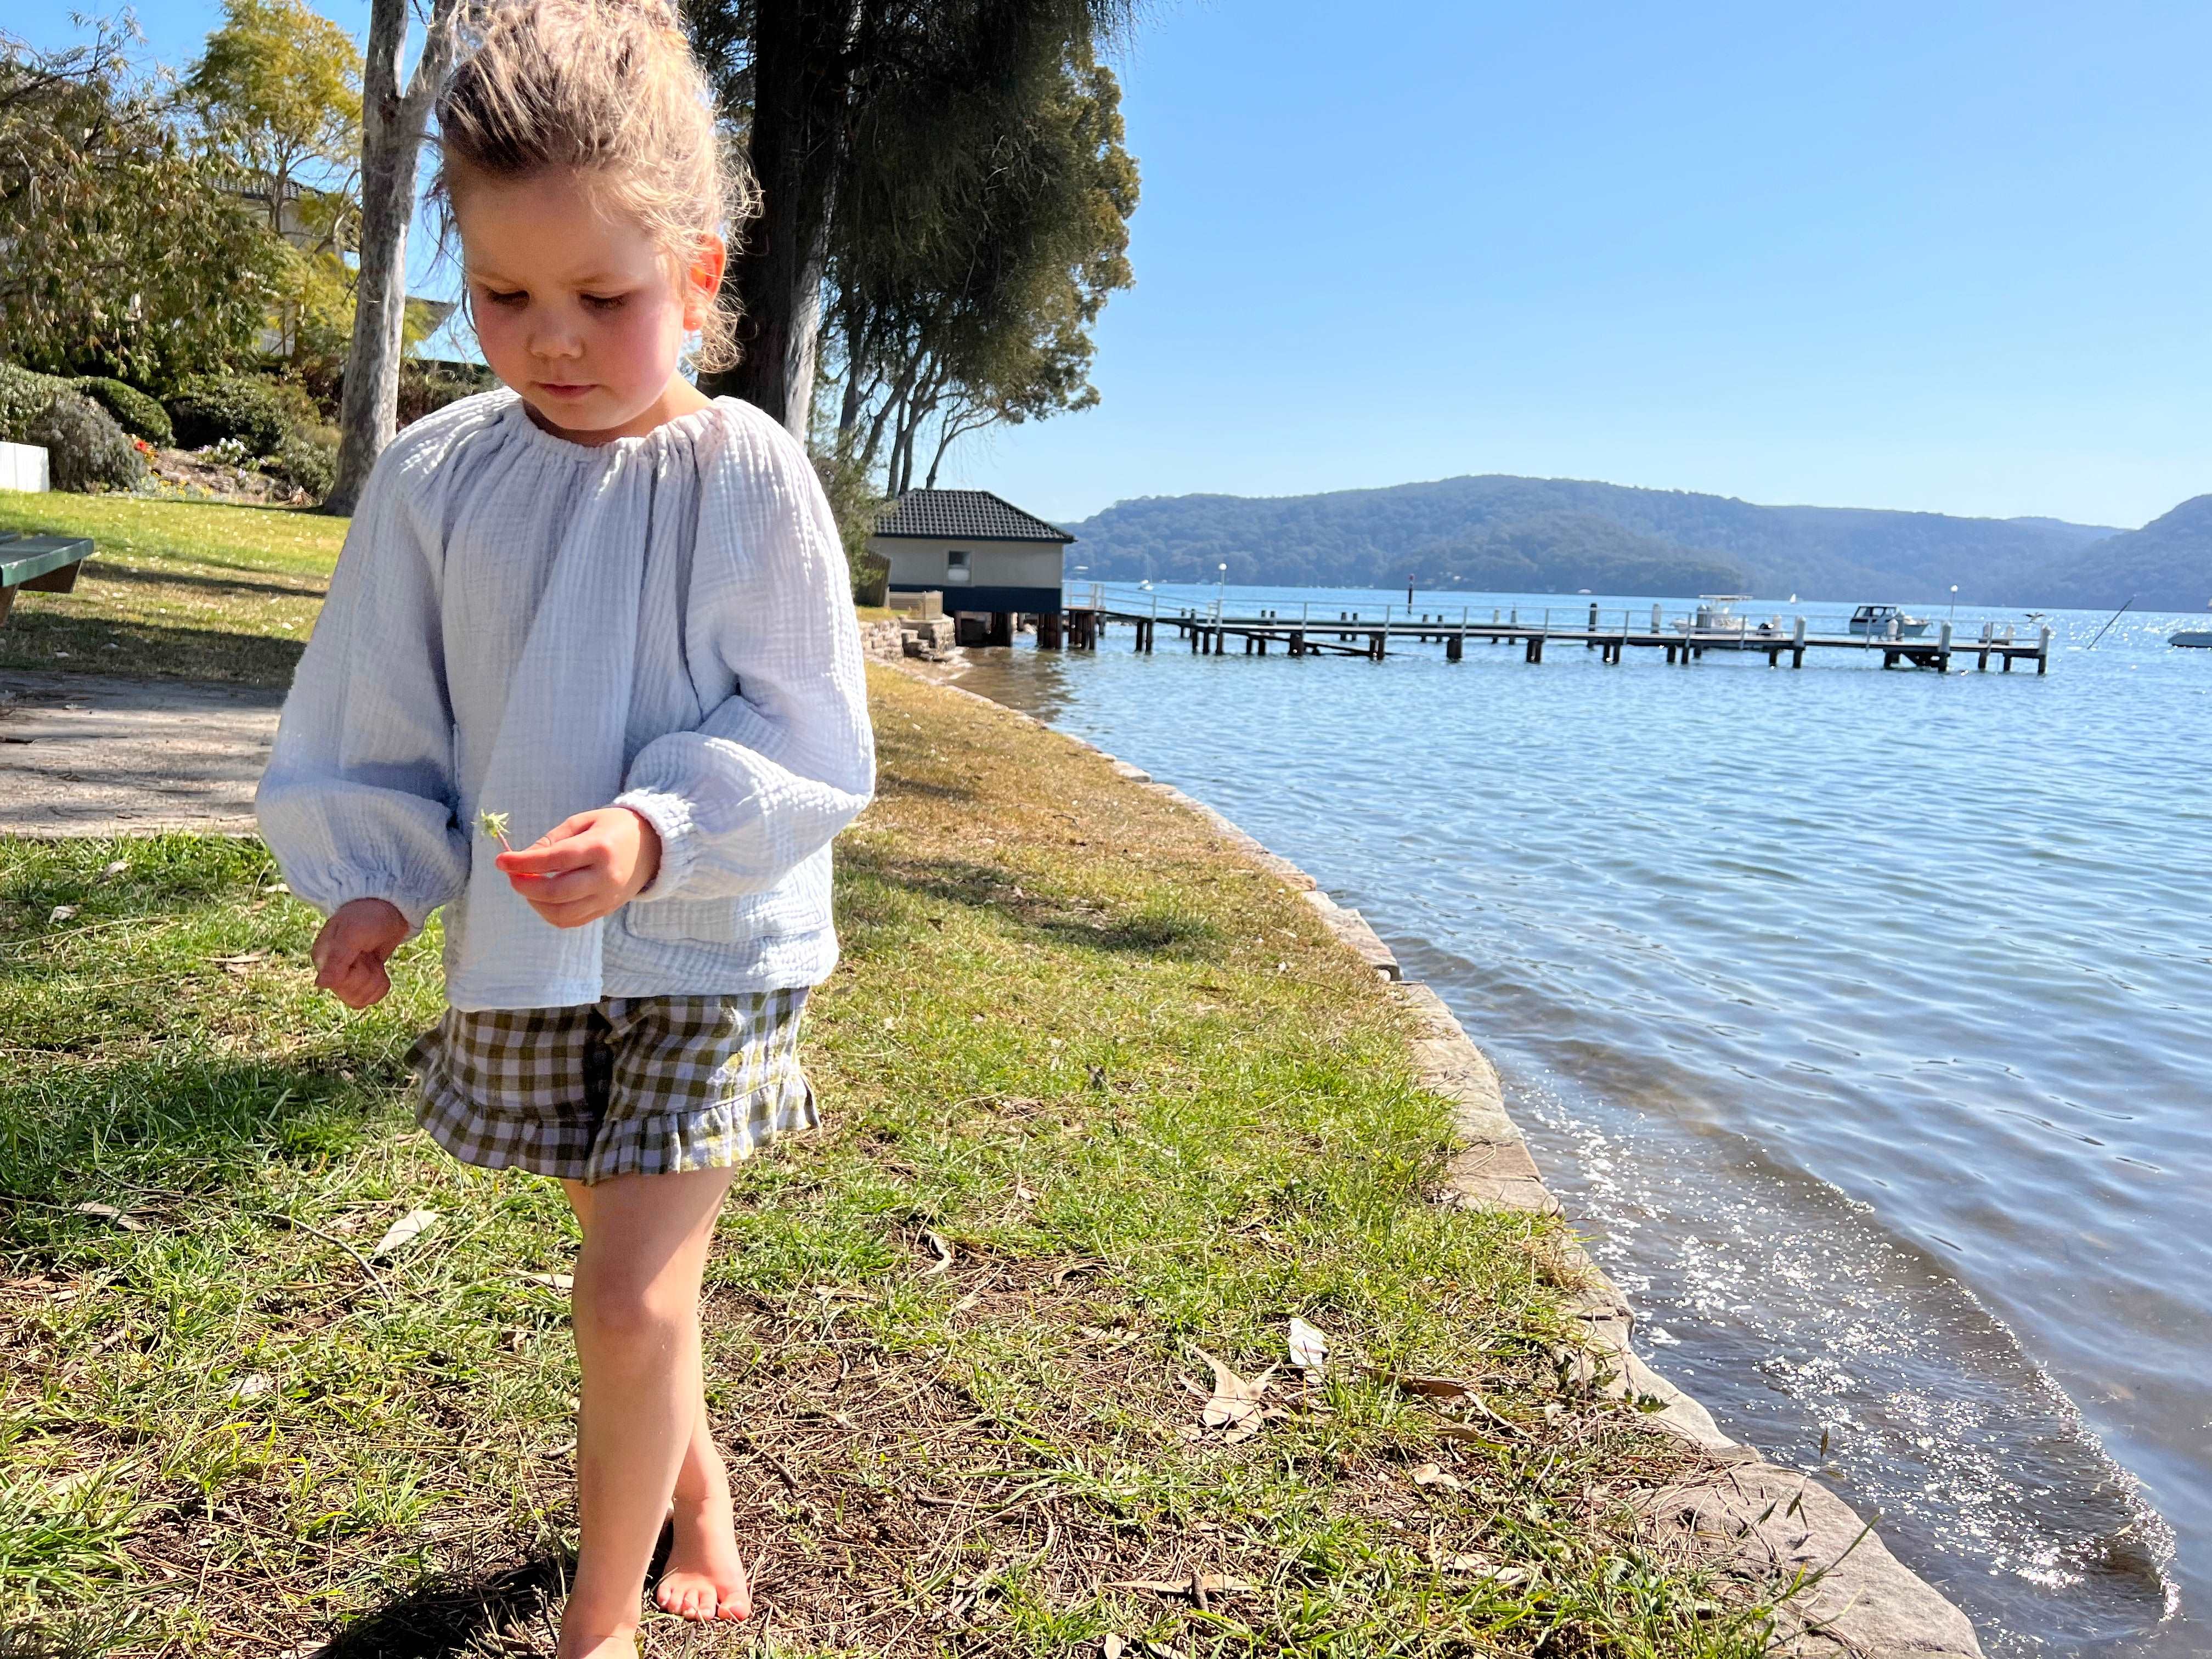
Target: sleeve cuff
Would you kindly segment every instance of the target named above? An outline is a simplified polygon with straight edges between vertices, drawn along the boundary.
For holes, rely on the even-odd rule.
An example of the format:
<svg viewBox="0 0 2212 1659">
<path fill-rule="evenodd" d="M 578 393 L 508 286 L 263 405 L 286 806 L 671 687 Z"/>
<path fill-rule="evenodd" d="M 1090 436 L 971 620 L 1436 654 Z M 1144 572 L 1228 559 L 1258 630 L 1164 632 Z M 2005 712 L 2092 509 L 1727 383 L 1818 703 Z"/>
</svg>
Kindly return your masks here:
<svg viewBox="0 0 2212 1659">
<path fill-rule="evenodd" d="M 447 902 L 444 897 L 405 894 L 394 890 L 392 884 L 371 880 L 337 890 L 322 908 L 326 918 L 345 904 L 360 899 L 377 899 L 391 904 L 401 913 L 408 926 L 408 939 L 420 933 L 430 915 Z"/>
<path fill-rule="evenodd" d="M 648 902 L 674 896 L 690 876 L 698 854 L 698 842 L 690 803 L 685 797 L 666 791 L 642 788 L 626 791 L 611 804 L 634 811 L 653 827 L 660 842 L 660 860 L 653 880 L 629 902 L 632 903 Z"/>
</svg>

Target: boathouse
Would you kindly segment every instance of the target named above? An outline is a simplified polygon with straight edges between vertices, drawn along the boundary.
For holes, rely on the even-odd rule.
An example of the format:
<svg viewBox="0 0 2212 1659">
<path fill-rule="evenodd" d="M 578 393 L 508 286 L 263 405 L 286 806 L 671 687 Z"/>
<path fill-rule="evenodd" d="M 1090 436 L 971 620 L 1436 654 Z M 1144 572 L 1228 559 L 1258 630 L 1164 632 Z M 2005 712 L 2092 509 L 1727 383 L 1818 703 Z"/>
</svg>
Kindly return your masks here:
<svg viewBox="0 0 2212 1659">
<path fill-rule="evenodd" d="M 918 489 L 903 492 L 878 519 L 867 549 L 889 562 L 888 589 L 895 606 L 900 595 L 941 592 L 944 610 L 957 617 L 963 643 L 1012 644 L 1017 617 L 1029 614 L 1040 619 L 1040 643 L 1058 643 L 1063 607 L 1062 575 L 1064 550 L 1076 538 L 986 490 Z"/>
</svg>

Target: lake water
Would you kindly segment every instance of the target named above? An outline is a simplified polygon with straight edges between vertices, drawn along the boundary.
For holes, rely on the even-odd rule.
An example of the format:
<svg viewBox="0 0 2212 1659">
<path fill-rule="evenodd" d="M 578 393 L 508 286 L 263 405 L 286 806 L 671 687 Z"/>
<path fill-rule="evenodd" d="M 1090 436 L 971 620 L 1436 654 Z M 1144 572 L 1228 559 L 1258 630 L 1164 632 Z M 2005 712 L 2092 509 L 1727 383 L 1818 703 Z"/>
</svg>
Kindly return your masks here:
<svg viewBox="0 0 2212 1659">
<path fill-rule="evenodd" d="M 1711 654 L 1686 671 L 1644 652 L 1614 667 L 1555 643 L 1538 666 L 1511 647 L 1410 647 L 1387 660 L 1193 656 L 1166 629 L 1150 658 L 1117 629 L 1097 653 L 977 651 L 963 684 L 1093 741 L 1220 809 L 1368 916 L 1413 975 L 1433 983 L 1492 1055 L 1549 1180 L 1641 1315 L 1639 1346 L 1658 1367 L 1778 1461 L 1824 1470 L 1902 1557 L 1964 1605 L 1993 1654 L 2212 1655 L 2212 652 L 2169 649 L 2166 634 L 2196 619 L 2124 617 L 2090 649 L 2104 617 L 2059 612 L 2050 674 L 1889 672 L 1840 653 L 1776 672 L 1760 656 Z M 1404 594 L 1231 588 L 1228 610 L 1379 611 Z M 1567 616 L 1587 600 L 1480 598 Z M 1455 616 L 1470 595 L 1422 596 Z M 1162 589 L 1164 607 L 1214 598 Z"/>
</svg>

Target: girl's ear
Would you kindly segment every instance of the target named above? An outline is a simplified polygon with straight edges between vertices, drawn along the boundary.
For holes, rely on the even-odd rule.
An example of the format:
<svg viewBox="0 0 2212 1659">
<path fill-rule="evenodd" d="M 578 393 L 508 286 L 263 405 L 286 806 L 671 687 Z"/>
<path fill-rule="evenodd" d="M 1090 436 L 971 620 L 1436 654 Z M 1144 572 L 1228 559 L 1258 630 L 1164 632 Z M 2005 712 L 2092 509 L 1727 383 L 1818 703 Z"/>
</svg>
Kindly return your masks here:
<svg viewBox="0 0 2212 1659">
<path fill-rule="evenodd" d="M 685 275 L 683 320 L 688 331 L 702 329 L 714 307 L 727 259 L 726 245 L 720 236 L 703 237 Z"/>
</svg>

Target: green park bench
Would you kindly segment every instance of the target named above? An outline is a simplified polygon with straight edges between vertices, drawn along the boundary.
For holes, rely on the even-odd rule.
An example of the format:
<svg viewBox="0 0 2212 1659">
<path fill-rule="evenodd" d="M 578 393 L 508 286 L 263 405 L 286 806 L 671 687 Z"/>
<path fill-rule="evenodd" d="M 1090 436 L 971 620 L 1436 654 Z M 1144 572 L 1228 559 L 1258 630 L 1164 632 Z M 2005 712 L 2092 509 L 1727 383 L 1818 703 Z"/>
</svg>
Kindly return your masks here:
<svg viewBox="0 0 2212 1659">
<path fill-rule="evenodd" d="M 19 590 L 65 592 L 73 590 L 81 565 L 94 550 L 90 538 L 0 533 L 0 623 L 4 623 Z"/>
</svg>

